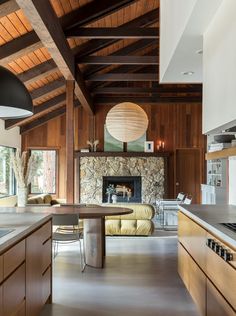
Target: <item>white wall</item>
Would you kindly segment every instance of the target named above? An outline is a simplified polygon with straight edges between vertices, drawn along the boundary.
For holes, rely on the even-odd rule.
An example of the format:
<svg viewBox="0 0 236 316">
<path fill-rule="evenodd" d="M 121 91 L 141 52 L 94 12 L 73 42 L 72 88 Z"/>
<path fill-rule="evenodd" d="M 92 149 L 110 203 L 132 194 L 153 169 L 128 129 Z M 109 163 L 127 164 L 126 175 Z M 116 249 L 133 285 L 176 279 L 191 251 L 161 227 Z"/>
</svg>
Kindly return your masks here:
<svg viewBox="0 0 236 316">
<path fill-rule="evenodd" d="M 18 127 L 13 128 L 9 130 L 5 130 L 4 126 L 4 122 L 1 118 L 0 121 L 0 145 L 8 146 L 12 147 L 21 148 L 21 138 Z"/>
<path fill-rule="evenodd" d="M 229 204 L 233 204 L 236 205 L 236 157 L 229 157 Z"/>
<path fill-rule="evenodd" d="M 160 5 L 160 67 L 160 82 L 163 78 L 174 53 L 178 43 L 183 33 L 189 18 L 191 14 L 195 4 L 197 0 L 161 0 Z"/>
<path fill-rule="evenodd" d="M 203 132 L 207 133 L 211 131 L 217 132 L 231 126 L 236 125 L 236 36 L 236 0 L 224 0 L 215 15 L 204 34 L 203 47 L 204 54 L 203 55 Z"/>
</svg>

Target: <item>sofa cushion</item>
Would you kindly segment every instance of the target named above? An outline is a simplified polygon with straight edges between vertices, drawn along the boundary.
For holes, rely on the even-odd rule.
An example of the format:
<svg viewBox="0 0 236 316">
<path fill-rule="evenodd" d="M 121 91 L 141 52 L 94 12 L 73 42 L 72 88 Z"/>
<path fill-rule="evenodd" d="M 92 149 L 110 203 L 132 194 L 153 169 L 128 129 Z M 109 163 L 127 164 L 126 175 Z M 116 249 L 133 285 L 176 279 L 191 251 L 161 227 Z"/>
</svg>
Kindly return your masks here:
<svg viewBox="0 0 236 316">
<path fill-rule="evenodd" d="M 42 195 L 37 195 L 29 197 L 27 203 L 28 204 L 42 204 L 46 203 L 47 204 L 51 204 L 51 200 L 49 199 L 52 199 L 51 195 L 45 194 L 40 194 Z M 46 201 L 45 199 L 46 196 Z"/>
<path fill-rule="evenodd" d="M 141 235 L 145 236 L 150 235 L 153 233 L 154 229 L 154 223 L 150 220 L 151 221 L 143 220 L 137 220 L 136 235 Z"/>
<path fill-rule="evenodd" d="M 105 223 L 106 235 L 120 235 L 120 233 L 121 221 L 119 220 L 112 220 L 106 219 Z"/>
<path fill-rule="evenodd" d="M 121 227 L 120 234 L 123 235 L 134 235 L 136 234 L 137 220 L 121 220 Z"/>
<path fill-rule="evenodd" d="M 49 204 L 51 204 L 52 198 L 53 197 L 49 194 L 46 194 L 44 197 L 44 203 Z"/>
<path fill-rule="evenodd" d="M 32 198 L 28 198 L 27 204 L 31 204 L 34 205 L 32 204 L 37 204 L 37 200 L 35 198 L 31 197 Z"/>
<path fill-rule="evenodd" d="M 121 207 L 128 208 L 133 210 L 133 213 L 125 215 L 115 216 L 107 216 L 106 219 L 120 219 L 124 220 L 125 219 L 130 220 L 135 219 L 133 220 L 142 219 L 146 219 L 150 220 L 154 217 L 155 213 L 155 209 L 154 208 L 151 204 L 133 203 L 116 203 L 114 204 L 103 204 L 103 206 L 110 207 L 108 206 L 117 207 Z"/>
<path fill-rule="evenodd" d="M 150 220 L 130 220 L 110 219 L 106 219 L 105 223 L 106 235 L 129 235 L 144 236 L 148 236 L 152 234 L 154 230 L 154 225 L 152 221 Z"/>
</svg>

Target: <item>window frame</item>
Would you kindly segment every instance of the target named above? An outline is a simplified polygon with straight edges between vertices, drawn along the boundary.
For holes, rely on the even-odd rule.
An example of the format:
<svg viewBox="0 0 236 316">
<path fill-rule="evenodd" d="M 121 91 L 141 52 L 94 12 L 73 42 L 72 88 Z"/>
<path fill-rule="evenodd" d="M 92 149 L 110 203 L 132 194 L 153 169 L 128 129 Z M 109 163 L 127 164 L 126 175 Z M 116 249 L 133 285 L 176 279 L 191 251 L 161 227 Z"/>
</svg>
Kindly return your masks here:
<svg viewBox="0 0 236 316">
<path fill-rule="evenodd" d="M 55 196 L 59 195 L 58 194 L 59 188 L 59 149 L 56 147 L 30 147 L 29 149 L 28 147 L 29 156 L 31 156 L 31 152 L 35 150 L 36 151 L 55 151 L 56 155 L 55 162 L 56 166 L 55 167 L 55 193 L 49 192 L 46 193 Z M 35 193 L 36 192 L 31 192 L 31 183 L 29 186 L 29 193 L 31 196 L 36 195 L 45 194 L 41 192 Z"/>
<path fill-rule="evenodd" d="M 16 195 L 16 180 L 13 169 L 11 168 L 12 169 L 12 173 L 11 177 L 13 190 L 12 189 L 12 194 L 8 194 L 3 196 L 0 196 L 0 199 L 2 199 L 14 196 Z M 0 144 L 0 147 L 3 147 L 13 149 L 14 154 L 16 151 L 16 147 L 8 146 L 9 145 L 4 145 Z"/>
</svg>

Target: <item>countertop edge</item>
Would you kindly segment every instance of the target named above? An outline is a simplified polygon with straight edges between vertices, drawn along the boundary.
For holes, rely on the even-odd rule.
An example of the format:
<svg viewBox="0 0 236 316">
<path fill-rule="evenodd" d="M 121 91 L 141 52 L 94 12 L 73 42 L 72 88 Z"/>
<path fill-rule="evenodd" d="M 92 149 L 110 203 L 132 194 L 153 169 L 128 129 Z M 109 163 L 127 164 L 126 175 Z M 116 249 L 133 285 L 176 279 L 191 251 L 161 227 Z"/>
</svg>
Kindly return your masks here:
<svg viewBox="0 0 236 316">
<path fill-rule="evenodd" d="M 226 234 L 210 224 L 203 220 L 186 209 L 183 206 L 179 205 L 179 209 L 190 218 L 194 220 L 195 222 L 199 224 L 204 228 L 210 233 L 211 233 L 220 239 L 224 242 L 236 249 L 236 240 L 235 240 Z"/>
<path fill-rule="evenodd" d="M 52 215 L 49 214 L 47 215 L 41 219 L 37 220 L 36 222 L 32 224 L 28 227 L 23 230 L 24 231 L 18 232 L 16 236 L 11 237 L 0 245 L 0 255 L 6 251 L 17 243 L 24 238 L 29 235 L 38 228 L 44 224 L 52 218 Z"/>
</svg>

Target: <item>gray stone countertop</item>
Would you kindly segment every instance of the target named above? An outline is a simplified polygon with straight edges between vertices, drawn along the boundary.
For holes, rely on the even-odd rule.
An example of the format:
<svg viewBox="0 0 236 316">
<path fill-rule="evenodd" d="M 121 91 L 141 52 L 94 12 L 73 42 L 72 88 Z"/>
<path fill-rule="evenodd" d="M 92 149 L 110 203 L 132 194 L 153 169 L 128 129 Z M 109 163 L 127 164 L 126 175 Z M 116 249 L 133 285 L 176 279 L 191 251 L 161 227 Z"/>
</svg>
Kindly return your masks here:
<svg viewBox="0 0 236 316">
<path fill-rule="evenodd" d="M 23 208 L 0 208 L 0 232 L 2 228 L 8 228 L 13 231 L 9 233 L 0 238 L 0 254 L 2 253 L 19 241 L 24 238 L 46 222 L 52 217 L 48 214 L 35 213 L 24 211 Z"/>
<path fill-rule="evenodd" d="M 225 242 L 236 250 L 236 233 L 220 224 L 223 223 L 236 223 L 236 206 L 230 205 L 203 205 L 194 204 L 192 205 L 179 205 L 180 210 L 188 216 L 198 223 L 208 231 Z"/>
</svg>

